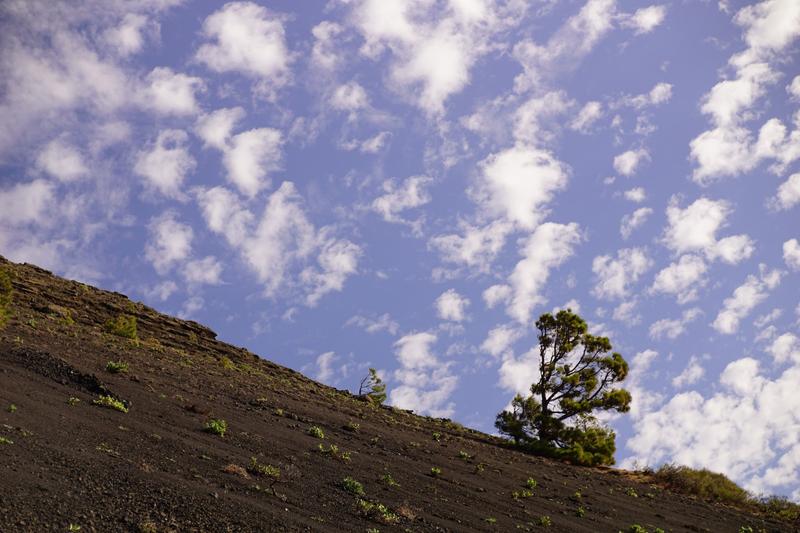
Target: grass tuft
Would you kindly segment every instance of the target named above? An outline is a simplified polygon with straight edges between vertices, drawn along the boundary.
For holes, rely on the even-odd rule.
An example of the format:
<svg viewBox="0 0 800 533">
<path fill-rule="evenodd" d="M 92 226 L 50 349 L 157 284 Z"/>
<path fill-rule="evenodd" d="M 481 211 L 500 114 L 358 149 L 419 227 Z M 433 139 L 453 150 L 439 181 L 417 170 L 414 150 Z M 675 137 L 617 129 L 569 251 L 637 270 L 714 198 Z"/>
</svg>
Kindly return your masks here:
<svg viewBox="0 0 800 533">
<path fill-rule="evenodd" d="M 129 409 L 123 402 L 117 399 L 112 396 L 106 395 L 101 395 L 98 399 L 94 400 L 92 404 L 112 409 L 119 411 L 123 413 L 127 413 Z"/>
</svg>

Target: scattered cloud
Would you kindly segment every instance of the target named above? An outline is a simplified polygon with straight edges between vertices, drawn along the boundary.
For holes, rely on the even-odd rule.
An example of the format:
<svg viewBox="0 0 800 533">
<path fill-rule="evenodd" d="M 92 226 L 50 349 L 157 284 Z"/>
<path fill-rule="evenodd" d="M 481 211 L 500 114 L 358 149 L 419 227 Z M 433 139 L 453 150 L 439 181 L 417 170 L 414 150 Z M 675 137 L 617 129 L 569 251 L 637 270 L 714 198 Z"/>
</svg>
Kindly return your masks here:
<svg viewBox="0 0 800 533">
<path fill-rule="evenodd" d="M 733 334 L 737 332 L 741 320 L 746 316 L 759 304 L 766 299 L 768 292 L 776 288 L 780 282 L 783 273 L 778 270 L 769 271 L 762 263 L 759 276 L 749 275 L 744 283 L 735 289 L 731 297 L 724 299 L 723 306 L 712 325 L 715 330 L 723 334 Z"/>
<path fill-rule="evenodd" d="M 435 302 L 438 317 L 443 320 L 455 322 L 461 322 L 467 319 L 466 311 L 470 303 L 469 299 L 461 295 L 453 289 L 448 289 L 437 298 Z"/>
<path fill-rule="evenodd" d="M 613 164 L 615 170 L 620 174 L 627 176 L 631 176 L 635 174 L 641 163 L 650 159 L 648 151 L 642 148 L 634 150 L 629 150 L 614 157 Z"/>
<path fill-rule="evenodd" d="M 593 290 L 595 296 L 602 299 L 615 299 L 624 298 L 629 295 L 632 288 L 638 282 L 639 278 L 653 266 L 653 261 L 649 258 L 645 249 L 640 248 L 619 249 L 615 258 L 609 254 L 595 257 L 592 264 L 592 270 L 595 275 L 596 283 Z"/>
<path fill-rule="evenodd" d="M 699 307 L 696 307 L 685 310 L 679 319 L 661 319 L 650 325 L 649 332 L 650 337 L 655 340 L 665 338 L 670 340 L 675 339 L 684 333 L 688 324 L 694 321 L 703 314 Z"/>
<path fill-rule="evenodd" d="M 633 213 L 624 215 L 621 221 L 620 228 L 620 233 L 624 240 L 628 239 L 636 229 L 643 225 L 652 214 L 654 209 L 647 207 L 643 207 L 635 210 Z"/>
<path fill-rule="evenodd" d="M 422 332 L 405 335 L 394 343 L 396 357 L 400 364 L 400 368 L 394 372 L 393 377 L 400 385 L 391 388 L 388 400 L 390 404 L 400 408 L 411 409 L 418 413 L 436 417 L 451 417 L 455 406 L 449 399 L 458 384 L 458 378 L 451 372 L 451 364 L 441 362 L 433 352 L 431 347 L 437 342 L 437 338 L 433 333 Z"/>
</svg>

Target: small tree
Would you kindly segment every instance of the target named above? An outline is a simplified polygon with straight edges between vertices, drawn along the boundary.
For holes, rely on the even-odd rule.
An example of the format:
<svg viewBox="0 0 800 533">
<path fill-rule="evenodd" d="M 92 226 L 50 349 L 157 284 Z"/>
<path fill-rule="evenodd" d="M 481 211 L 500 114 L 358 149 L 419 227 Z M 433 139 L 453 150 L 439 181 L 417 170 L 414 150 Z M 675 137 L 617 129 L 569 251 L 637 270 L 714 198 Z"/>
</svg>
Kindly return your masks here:
<svg viewBox="0 0 800 533">
<path fill-rule="evenodd" d="M 382 404 L 386 399 L 386 385 L 378 375 L 376 369 L 372 368 L 369 368 L 369 373 L 361 382 L 359 390 L 359 396 L 364 398 L 371 403 Z"/>
<path fill-rule="evenodd" d="M 511 411 L 499 412 L 495 424 L 499 431 L 513 438 L 515 443 L 530 449 L 573 460 L 583 464 L 613 464 L 615 447 L 613 431 L 599 423 L 592 413 L 599 410 L 628 411 L 631 399 L 630 393 L 624 389 L 611 387 L 616 383 L 625 380 L 629 366 L 619 353 L 611 352 L 612 347 L 608 338 L 588 334 L 586 322 L 570 310 L 561 310 L 554 316 L 545 312 L 536 323 L 539 333 L 539 380 L 532 384 L 530 397 L 517 396 L 512 400 Z"/>
</svg>

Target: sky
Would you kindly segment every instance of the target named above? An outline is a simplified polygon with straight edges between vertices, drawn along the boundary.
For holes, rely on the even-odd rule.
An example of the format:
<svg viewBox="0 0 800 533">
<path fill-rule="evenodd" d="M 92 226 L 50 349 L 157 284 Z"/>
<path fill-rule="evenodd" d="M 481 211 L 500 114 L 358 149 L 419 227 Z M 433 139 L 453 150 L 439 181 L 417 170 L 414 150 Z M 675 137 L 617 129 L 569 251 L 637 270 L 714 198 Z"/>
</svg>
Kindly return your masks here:
<svg viewBox="0 0 800 533">
<path fill-rule="evenodd" d="M 390 404 L 492 432 L 495 415 L 537 378 L 535 318 L 568 307 L 585 318 L 592 333 L 606 335 L 630 364 L 631 412 L 605 418 L 617 433 L 617 464 L 629 468 L 674 462 L 723 472 L 753 492 L 785 495 L 800 502 L 800 5 L 796 0 L 733 1 L 513 0 L 360 0 L 241 2 L 162 0 L 6 0 L 0 4 L 0 254 L 14 261 L 36 263 L 60 275 L 120 292 L 160 310 L 209 325 L 220 338 L 341 389 L 355 390 L 371 366 L 387 381 Z"/>
</svg>

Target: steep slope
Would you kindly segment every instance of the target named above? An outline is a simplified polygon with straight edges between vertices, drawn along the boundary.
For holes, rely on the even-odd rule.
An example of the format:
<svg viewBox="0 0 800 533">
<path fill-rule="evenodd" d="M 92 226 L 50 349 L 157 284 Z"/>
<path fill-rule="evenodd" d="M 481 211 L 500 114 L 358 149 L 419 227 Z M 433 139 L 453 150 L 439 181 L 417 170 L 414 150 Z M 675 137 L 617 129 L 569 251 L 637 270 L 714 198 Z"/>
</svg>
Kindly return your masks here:
<svg viewBox="0 0 800 533">
<path fill-rule="evenodd" d="M 196 323 L 168 317 L 119 295 L 58 278 L 34 266 L 12 264 L 0 258 L 0 267 L 11 273 L 14 291 L 9 322 L 0 334 L 0 531 L 67 531 L 71 524 L 83 531 L 524 531 L 617 532 L 638 523 L 651 531 L 736 531 L 747 525 L 768 531 L 793 531 L 796 527 L 665 491 L 630 472 L 572 466 L 506 449 L 500 440 L 445 420 L 425 418 L 398 409 L 371 406 L 346 392 L 324 386 L 242 349 L 217 341 L 212 331 Z M 224 419 L 228 429 L 222 437 L 203 430 L 210 419 Z M 127 413 L 93 404 L 101 395 L 121 401 Z M 127 316 L 136 317 L 136 339 L 124 337 Z M 107 368 L 109 361 L 128 363 L 127 372 L 111 373 Z M 348 477 L 361 483 L 364 495 L 357 495 L 357 485 L 344 483 Z M 527 479 L 535 480 L 537 485 L 526 493 Z"/>
</svg>

